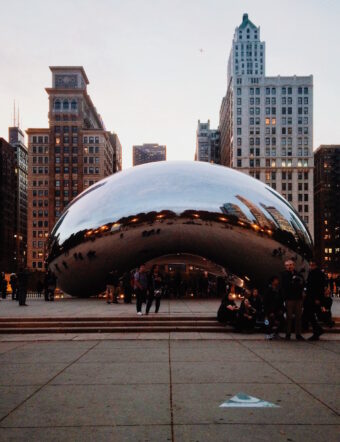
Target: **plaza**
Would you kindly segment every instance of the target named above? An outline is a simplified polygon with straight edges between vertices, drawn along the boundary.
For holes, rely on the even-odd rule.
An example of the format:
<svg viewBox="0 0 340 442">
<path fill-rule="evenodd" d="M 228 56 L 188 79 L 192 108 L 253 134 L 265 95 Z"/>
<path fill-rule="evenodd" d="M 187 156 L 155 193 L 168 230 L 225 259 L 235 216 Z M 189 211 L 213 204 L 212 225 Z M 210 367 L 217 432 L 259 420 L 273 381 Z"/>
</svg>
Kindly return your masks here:
<svg viewBox="0 0 340 442">
<path fill-rule="evenodd" d="M 149 332 L 135 333 L 82 333 L 0 334 L 0 358 L 2 370 L 0 393 L 0 440 L 89 441 L 227 441 L 231 440 L 250 441 L 337 441 L 339 437 L 340 387 L 340 347 L 338 333 L 326 334 L 316 343 L 306 342 L 266 341 L 263 334 L 239 334 L 231 332 Z M 135 314 L 135 305 L 108 305 L 102 300 L 82 299 L 58 300 L 50 304 L 39 299 L 28 301 L 29 307 L 20 310 L 20 316 L 30 318 L 46 316 L 51 320 L 58 317 L 86 317 L 107 316 L 128 318 Z M 216 311 L 219 300 L 163 300 L 159 317 L 199 317 L 210 318 Z M 272 408 L 224 408 L 219 406 L 240 393 L 261 399 L 277 406 Z M 0 303 L 1 318 L 15 318 L 19 310 L 15 302 L 9 300 Z M 340 303 L 336 299 L 333 310 L 336 316 Z"/>
</svg>

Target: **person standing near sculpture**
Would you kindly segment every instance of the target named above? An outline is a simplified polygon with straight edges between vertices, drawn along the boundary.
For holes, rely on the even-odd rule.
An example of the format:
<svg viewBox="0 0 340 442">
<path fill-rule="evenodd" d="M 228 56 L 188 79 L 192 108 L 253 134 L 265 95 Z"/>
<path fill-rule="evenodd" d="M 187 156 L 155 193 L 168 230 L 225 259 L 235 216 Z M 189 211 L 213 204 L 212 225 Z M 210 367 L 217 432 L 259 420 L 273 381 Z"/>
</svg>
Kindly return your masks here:
<svg viewBox="0 0 340 442">
<path fill-rule="evenodd" d="M 320 312 L 321 302 L 324 293 L 324 289 L 326 285 L 326 279 L 324 274 L 317 266 L 316 261 L 310 261 L 310 269 L 307 280 L 306 287 L 306 296 L 304 300 L 304 309 L 302 317 L 302 323 L 307 330 L 310 322 L 313 330 L 313 335 L 308 339 L 314 341 L 319 340 L 319 338 L 324 332 L 322 328 L 318 323 L 317 318 L 317 314 Z"/>
<path fill-rule="evenodd" d="M 14 273 L 13 272 L 10 276 L 10 283 L 12 291 L 12 300 L 18 300 L 17 294 L 18 286 L 18 282 L 17 275 Z"/>
<path fill-rule="evenodd" d="M 295 316 L 295 328 L 296 340 L 303 341 L 304 339 L 301 333 L 302 326 L 301 325 L 302 308 L 303 304 L 303 296 L 304 280 L 300 273 L 297 272 L 295 268 L 295 262 L 290 259 L 285 261 L 285 270 L 281 276 L 282 283 L 281 285 L 286 307 L 287 322 L 286 335 L 286 340 L 290 340 L 291 336 L 293 315 Z"/>
<path fill-rule="evenodd" d="M 163 287 L 163 279 L 159 271 L 159 266 L 155 264 L 152 268 L 151 272 L 149 288 L 149 293 L 146 308 L 146 314 L 150 313 L 149 312 L 154 299 L 155 299 L 155 313 L 158 313 L 160 306 L 161 299 Z"/>
<path fill-rule="evenodd" d="M 19 306 L 27 306 L 26 301 L 27 296 L 28 278 L 29 276 L 28 269 L 20 269 L 18 275 L 18 296 Z"/>
<path fill-rule="evenodd" d="M 135 272 L 134 277 L 134 287 L 136 295 L 136 305 L 137 315 L 141 316 L 142 314 L 142 303 L 146 301 L 146 297 L 148 293 L 148 276 L 144 264 L 142 264 L 139 269 Z"/>
</svg>

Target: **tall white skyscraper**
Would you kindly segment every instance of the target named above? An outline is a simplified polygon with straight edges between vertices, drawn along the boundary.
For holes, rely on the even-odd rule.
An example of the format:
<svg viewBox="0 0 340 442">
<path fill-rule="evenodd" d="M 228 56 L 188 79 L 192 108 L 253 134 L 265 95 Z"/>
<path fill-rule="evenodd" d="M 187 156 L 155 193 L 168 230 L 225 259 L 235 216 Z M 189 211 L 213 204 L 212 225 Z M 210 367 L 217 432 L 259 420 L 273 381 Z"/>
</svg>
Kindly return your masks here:
<svg viewBox="0 0 340 442">
<path fill-rule="evenodd" d="M 265 77 L 265 43 L 260 40 L 260 29 L 249 20 L 248 14 L 244 14 L 241 25 L 236 28 L 228 63 L 227 92 L 222 101 L 220 110 L 221 164 L 235 168 L 264 182 L 276 190 L 293 205 L 307 225 L 312 235 L 314 231 L 313 220 L 313 75 L 283 77 L 279 76 Z"/>
</svg>

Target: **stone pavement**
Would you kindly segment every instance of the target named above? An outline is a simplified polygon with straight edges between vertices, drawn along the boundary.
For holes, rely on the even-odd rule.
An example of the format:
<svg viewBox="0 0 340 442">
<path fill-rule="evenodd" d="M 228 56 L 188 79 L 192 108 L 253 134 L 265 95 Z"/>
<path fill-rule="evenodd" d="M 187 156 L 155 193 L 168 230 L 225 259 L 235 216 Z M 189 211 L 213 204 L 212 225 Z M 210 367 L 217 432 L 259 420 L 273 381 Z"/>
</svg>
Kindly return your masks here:
<svg viewBox="0 0 340 442">
<path fill-rule="evenodd" d="M 108 339 L 100 340 L 96 340 L 62 341 L 0 342 L 0 441 L 7 441 L 196 441 L 208 442 L 225 441 L 317 441 L 338 442 L 340 434 L 340 346 L 338 341 L 303 342 L 267 341 L 256 339 L 239 339 L 238 335 L 217 339 L 180 339 L 161 335 L 162 339 Z M 279 408 L 220 408 L 220 404 L 241 392 L 274 403 Z"/>
</svg>

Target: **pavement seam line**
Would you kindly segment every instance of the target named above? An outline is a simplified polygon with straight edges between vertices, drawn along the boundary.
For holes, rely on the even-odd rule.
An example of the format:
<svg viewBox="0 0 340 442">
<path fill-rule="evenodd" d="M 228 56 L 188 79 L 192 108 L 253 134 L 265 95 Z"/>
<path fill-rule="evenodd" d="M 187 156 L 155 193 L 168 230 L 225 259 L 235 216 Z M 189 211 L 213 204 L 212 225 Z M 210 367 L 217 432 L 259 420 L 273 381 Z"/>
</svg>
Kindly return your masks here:
<svg viewBox="0 0 340 442">
<path fill-rule="evenodd" d="M 88 353 L 91 350 L 97 346 L 100 342 L 101 341 L 99 341 L 89 348 L 82 354 L 76 359 L 63 368 L 63 369 L 50 379 L 44 384 L 42 385 L 37 389 L 30 395 L 19 404 L 11 410 L 3 417 L 0 420 L 0 424 L 9 416 L 25 403 L 39 392 L 46 386 L 51 382 L 58 376 L 75 363 L 82 357 Z"/>
<path fill-rule="evenodd" d="M 273 365 L 270 361 L 266 361 L 261 355 L 256 353 L 255 350 L 253 350 L 245 345 L 241 344 L 242 345 L 257 356 L 264 362 L 270 366 L 270 367 L 278 372 L 283 376 L 290 380 L 293 384 L 297 386 L 310 396 L 315 400 L 324 406 L 337 416 L 339 416 L 339 413 L 338 413 L 330 406 L 314 395 L 305 388 L 299 383 L 295 381 L 289 376 Z M 313 384 L 316 385 L 326 385 L 324 384 Z"/>
<path fill-rule="evenodd" d="M 170 415 L 171 423 L 170 421 L 171 435 L 171 441 L 174 442 L 174 429 L 173 410 L 173 401 L 172 382 L 172 376 L 171 357 L 171 345 L 170 332 L 169 335 L 168 345 L 169 363 L 169 383 L 170 403 Z"/>
</svg>

